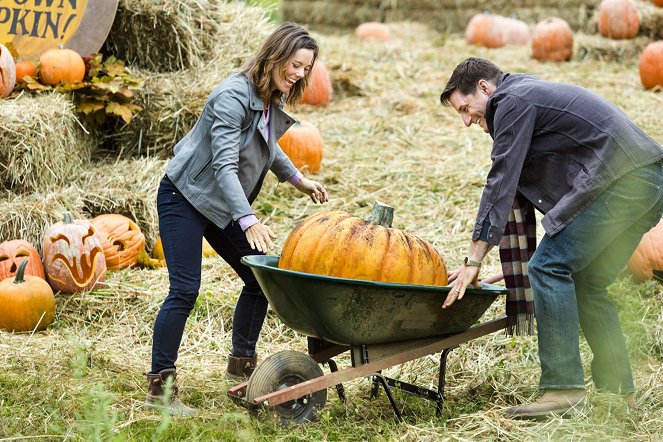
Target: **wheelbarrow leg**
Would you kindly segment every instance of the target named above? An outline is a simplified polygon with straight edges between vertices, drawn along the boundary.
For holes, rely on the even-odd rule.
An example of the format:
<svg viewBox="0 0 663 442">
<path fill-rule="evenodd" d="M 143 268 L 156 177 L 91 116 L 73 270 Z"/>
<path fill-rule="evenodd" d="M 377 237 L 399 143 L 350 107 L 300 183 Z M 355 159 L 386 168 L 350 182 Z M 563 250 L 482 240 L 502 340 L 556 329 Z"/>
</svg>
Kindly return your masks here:
<svg viewBox="0 0 663 442">
<path fill-rule="evenodd" d="M 448 355 L 454 347 L 452 347 L 443 350 L 440 357 L 439 373 L 438 380 L 438 393 L 436 401 L 436 416 L 440 416 L 444 400 L 444 391 L 446 382 L 445 378 L 446 372 L 446 364 Z"/>
<path fill-rule="evenodd" d="M 396 415 L 399 422 L 403 422 L 402 415 L 394 399 L 389 387 L 387 380 L 379 373 L 375 373 L 373 376 L 373 388 L 377 389 L 377 383 L 379 382 L 382 386 L 387 396 Z"/>
<path fill-rule="evenodd" d="M 344 393 L 344 389 L 343 385 L 339 383 L 335 385 L 336 390 L 340 401 L 344 404 L 346 402 L 346 398 Z M 331 373 L 332 372 L 336 372 L 338 371 L 338 367 L 336 363 L 333 359 L 329 359 L 326 361 L 330 368 Z"/>
</svg>

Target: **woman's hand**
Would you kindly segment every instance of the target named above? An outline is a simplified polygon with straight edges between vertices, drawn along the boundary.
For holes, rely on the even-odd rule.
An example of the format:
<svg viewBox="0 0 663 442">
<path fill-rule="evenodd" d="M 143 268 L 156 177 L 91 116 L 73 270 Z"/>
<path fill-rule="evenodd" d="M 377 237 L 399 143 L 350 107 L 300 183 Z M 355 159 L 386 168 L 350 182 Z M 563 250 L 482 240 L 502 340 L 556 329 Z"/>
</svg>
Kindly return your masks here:
<svg viewBox="0 0 663 442">
<path fill-rule="evenodd" d="M 259 222 L 258 223 L 251 225 L 245 232 L 246 237 L 252 249 L 256 250 L 263 253 L 267 253 L 268 249 L 273 251 L 274 247 L 273 239 L 277 237 L 270 228 Z"/>
<path fill-rule="evenodd" d="M 299 182 L 295 184 L 295 188 L 301 192 L 309 196 L 313 202 L 318 203 L 323 203 L 328 201 L 328 195 L 326 190 L 319 182 L 311 180 L 305 177 L 302 177 Z"/>
</svg>

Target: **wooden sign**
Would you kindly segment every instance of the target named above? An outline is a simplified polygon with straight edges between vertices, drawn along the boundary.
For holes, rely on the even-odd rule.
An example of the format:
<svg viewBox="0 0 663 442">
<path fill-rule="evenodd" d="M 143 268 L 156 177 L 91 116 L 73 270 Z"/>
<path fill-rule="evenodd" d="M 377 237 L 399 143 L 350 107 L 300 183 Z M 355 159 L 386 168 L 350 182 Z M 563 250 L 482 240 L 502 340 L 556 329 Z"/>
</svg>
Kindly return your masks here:
<svg viewBox="0 0 663 442">
<path fill-rule="evenodd" d="M 74 50 L 83 56 L 98 52 L 102 46 L 111 28 L 117 8 L 118 0 L 0 0 L 0 43 L 12 42 L 22 61 L 37 61 L 44 51 L 61 46 Z"/>
</svg>

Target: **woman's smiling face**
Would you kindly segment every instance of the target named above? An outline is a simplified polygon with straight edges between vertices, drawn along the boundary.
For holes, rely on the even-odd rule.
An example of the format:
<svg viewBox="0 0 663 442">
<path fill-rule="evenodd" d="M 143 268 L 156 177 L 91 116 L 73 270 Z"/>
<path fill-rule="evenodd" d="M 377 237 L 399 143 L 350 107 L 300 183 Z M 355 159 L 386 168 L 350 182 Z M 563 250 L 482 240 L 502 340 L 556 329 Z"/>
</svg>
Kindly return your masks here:
<svg viewBox="0 0 663 442">
<path fill-rule="evenodd" d="M 295 53 L 286 63 L 285 70 L 280 66 L 274 67 L 272 71 L 272 83 L 275 90 L 279 90 L 281 93 L 288 94 L 295 83 L 305 77 L 312 65 L 314 56 L 314 52 L 309 49 L 298 49 Z"/>
</svg>

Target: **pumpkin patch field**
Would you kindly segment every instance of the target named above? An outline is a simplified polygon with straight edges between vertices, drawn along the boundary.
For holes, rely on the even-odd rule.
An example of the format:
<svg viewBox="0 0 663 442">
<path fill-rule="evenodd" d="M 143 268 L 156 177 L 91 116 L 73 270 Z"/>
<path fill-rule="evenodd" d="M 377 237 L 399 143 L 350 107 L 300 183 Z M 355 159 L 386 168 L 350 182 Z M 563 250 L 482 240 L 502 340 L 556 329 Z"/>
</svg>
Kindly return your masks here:
<svg viewBox="0 0 663 442">
<path fill-rule="evenodd" d="M 537 398 L 539 369 L 536 336 L 509 336 L 497 331 L 454 348 L 448 356 L 444 406 L 438 417 L 433 403 L 399 392 L 393 393 L 405 421 L 399 423 L 384 392 L 372 400 L 370 377 L 345 382 L 345 403 L 332 388 L 316 422 L 285 427 L 267 410 L 254 414 L 233 402 L 226 393 L 236 382 L 226 378 L 233 312 L 242 283 L 223 259 L 211 252 L 202 256 L 202 289 L 186 326 L 177 365 L 179 395 L 186 404 L 201 409 L 195 417 L 177 418 L 144 408 L 154 320 L 168 290 L 168 271 L 161 261 L 156 204 L 157 187 L 174 145 L 194 123 L 211 89 L 249 57 L 281 18 L 276 10 L 237 2 L 164 0 L 160 9 L 153 0 L 119 0 L 120 9 L 100 59 L 83 60 L 121 87 L 96 96 L 118 112 L 99 114 L 77 89 L 41 84 L 24 65 L 27 83 L 16 80 L 16 63 L 8 58 L 9 48 L 0 46 L 4 83 L 0 83 L 0 183 L 0 318 L 12 313 L 11 325 L 0 329 L 0 442 L 21 440 L 74 441 L 302 441 L 579 440 L 656 441 L 663 432 L 663 284 L 651 277 L 659 262 L 657 231 L 611 287 L 631 356 L 636 387 L 637 411 L 629 411 L 621 397 L 597 391 L 590 379 L 591 352 L 585 340 L 580 341 L 590 401 L 573 418 L 538 421 L 508 420 L 501 409 Z M 468 56 L 487 57 L 507 72 L 527 72 L 549 80 L 579 84 L 614 102 L 659 143 L 663 143 L 660 46 L 650 48 L 651 60 L 640 62 L 645 47 L 660 40 L 650 34 L 617 40 L 598 33 L 598 0 L 595 21 L 582 28 L 547 19 L 503 22 L 518 26 L 520 43 L 469 44 L 463 32 L 446 32 L 415 21 L 394 20 L 356 30 L 354 26 L 309 28 L 320 46 L 320 81 L 304 103 L 284 110 L 302 123 L 283 141 L 305 175 L 321 182 L 329 193 L 329 201 L 321 207 L 270 173 L 253 207 L 257 216 L 277 234 L 275 256 L 291 245 L 285 240 L 301 222 L 298 257 L 327 230 L 338 236 L 327 246 L 346 245 L 336 258 L 345 271 L 366 261 L 356 236 L 378 200 L 395 209 L 389 225 L 404 238 L 416 237 L 434 269 L 456 270 L 466 253 L 490 161 L 491 138 L 477 127 L 466 128 L 453 109 L 440 106 L 439 96 L 456 64 Z M 258 345 L 258 363 L 280 350 L 307 351 L 307 337 L 287 328 L 270 309 Z M 440 355 L 432 355 L 386 369 L 384 375 L 433 389 L 437 388 Z M 49 282 L 48 275 L 60 275 L 52 256 L 83 253 L 100 259 L 86 262 L 86 277 Z M 480 271 L 484 278 L 501 272 L 496 249 L 488 255 Z M 483 321 L 504 315 L 504 300 L 497 300 L 482 317 Z M 170 20 L 178 13 L 183 19 L 165 30 L 144 19 Z M 313 225 L 323 211 L 331 213 L 328 226 Z M 572 39 L 550 49 L 569 26 Z M 343 368 L 352 364 L 347 353 L 334 359 Z M 533 55 L 537 28 L 547 32 Z M 642 83 L 640 65 L 655 66 Z M 386 226 L 372 225 L 376 232 L 363 234 L 379 238 Z M 125 40 L 146 33 L 133 47 Z M 34 265 L 35 257 L 41 258 L 44 268 Z M 85 242 L 94 231 L 96 242 Z M 180 52 L 170 46 L 176 39 Z"/>
</svg>

